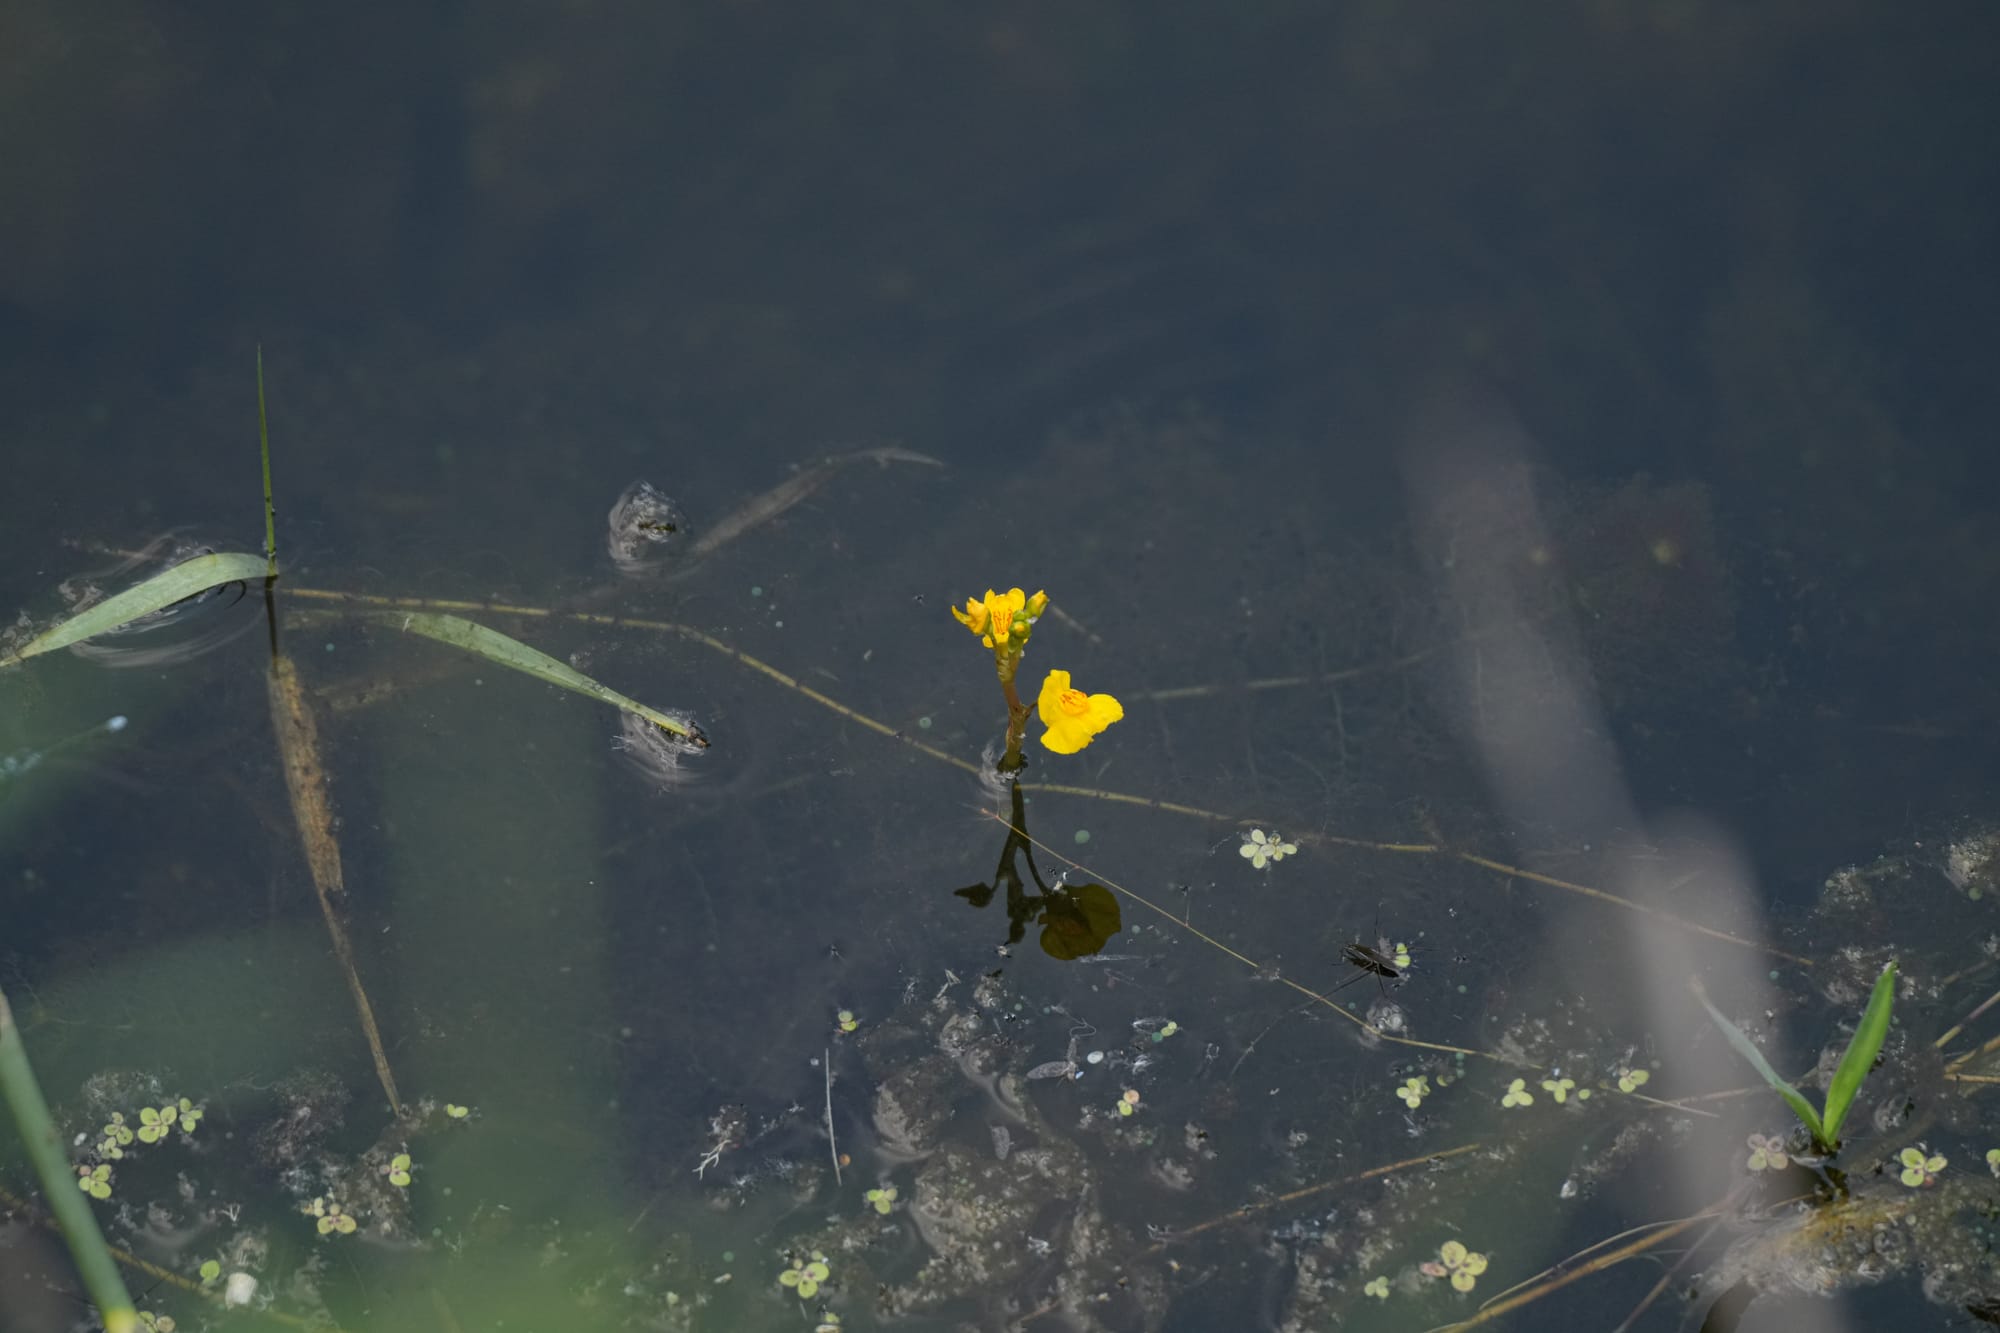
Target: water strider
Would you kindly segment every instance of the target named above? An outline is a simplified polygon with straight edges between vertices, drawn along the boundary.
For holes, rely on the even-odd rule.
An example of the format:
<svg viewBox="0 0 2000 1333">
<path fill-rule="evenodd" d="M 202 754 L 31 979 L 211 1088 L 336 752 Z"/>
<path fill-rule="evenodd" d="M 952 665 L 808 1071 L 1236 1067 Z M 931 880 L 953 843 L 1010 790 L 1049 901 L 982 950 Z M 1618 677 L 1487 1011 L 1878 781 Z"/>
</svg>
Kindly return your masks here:
<svg viewBox="0 0 2000 1333">
<path fill-rule="evenodd" d="M 1342 946 L 1342 959 L 1359 970 L 1327 993 L 1332 994 L 1372 974 L 1379 982 L 1404 980 L 1412 967 L 1411 947 L 1401 942 L 1392 945 L 1386 937 L 1379 937 L 1374 945 L 1356 941 Z"/>
</svg>

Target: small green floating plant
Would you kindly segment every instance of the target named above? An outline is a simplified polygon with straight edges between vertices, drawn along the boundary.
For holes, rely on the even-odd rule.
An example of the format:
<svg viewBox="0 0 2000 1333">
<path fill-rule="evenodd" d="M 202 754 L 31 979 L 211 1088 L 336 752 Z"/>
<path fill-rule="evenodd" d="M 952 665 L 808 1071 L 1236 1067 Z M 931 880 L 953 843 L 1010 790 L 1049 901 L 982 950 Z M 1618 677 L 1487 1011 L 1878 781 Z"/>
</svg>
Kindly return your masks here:
<svg viewBox="0 0 2000 1333">
<path fill-rule="evenodd" d="M 1947 1165 L 1947 1158 L 1940 1154 L 1931 1154 L 1922 1146 L 1904 1147 L 1899 1158 L 1901 1169 L 1899 1176 L 1902 1184 L 1911 1188 L 1920 1188 L 1930 1186 Z"/>
<path fill-rule="evenodd" d="M 111 1179 L 111 1168 L 106 1163 L 94 1166 L 77 1166 L 79 1188 L 92 1197 L 101 1200 L 108 1200 L 112 1194 Z"/>
<path fill-rule="evenodd" d="M 1775 1071 L 1749 1036 L 1713 1006 L 1697 978 L 1689 982 L 1698 1000 L 1733 1046 L 1787 1103 L 1810 1134 L 1815 1151 L 1830 1158 L 1840 1147 L 1839 1133 L 1861 1087 L 1883 1046 L 1890 1023 L 1897 973 L 1897 963 L 1891 959 L 1875 982 L 1865 1011 L 1828 1084 L 1823 1110 L 1816 1110 L 1803 1094 Z"/>
<path fill-rule="evenodd" d="M 357 1219 L 338 1202 L 320 1195 L 301 1208 L 302 1213 L 317 1218 L 316 1229 L 320 1235 L 343 1234 L 353 1234 L 358 1228 Z"/>
<path fill-rule="evenodd" d="M 794 1255 L 791 1260 L 790 1267 L 780 1272 L 777 1279 L 781 1286 L 794 1291 L 803 1300 L 812 1298 L 830 1278 L 830 1267 L 823 1253 L 814 1250 L 810 1260 Z"/>
</svg>

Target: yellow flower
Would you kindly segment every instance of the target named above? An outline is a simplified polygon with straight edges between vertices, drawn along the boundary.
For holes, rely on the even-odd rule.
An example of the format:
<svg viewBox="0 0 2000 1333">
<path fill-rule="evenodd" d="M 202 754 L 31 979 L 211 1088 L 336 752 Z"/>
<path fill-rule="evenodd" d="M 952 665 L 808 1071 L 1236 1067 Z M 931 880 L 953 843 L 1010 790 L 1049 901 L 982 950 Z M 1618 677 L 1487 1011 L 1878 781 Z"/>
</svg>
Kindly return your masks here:
<svg viewBox="0 0 2000 1333">
<path fill-rule="evenodd" d="M 968 597 L 964 610 L 951 608 L 954 617 L 982 640 L 986 647 L 1004 647 L 1016 632 L 1025 635 L 1028 625 L 1047 607 L 1047 593 L 1038 591 L 1031 599 L 1018 586 L 1003 594 L 988 590 L 983 600 Z"/>
<path fill-rule="evenodd" d="M 968 598 L 964 612 L 952 607 L 952 614 L 974 634 L 984 636 L 990 619 L 986 606 L 977 598 Z"/>
<path fill-rule="evenodd" d="M 1025 608 L 1026 596 L 1021 588 L 1016 587 L 1003 594 L 996 594 L 989 589 L 986 599 L 986 609 L 989 615 L 989 634 L 995 647 L 1004 646 L 1016 627 L 1025 630 L 1025 626 L 1017 623 Z"/>
<path fill-rule="evenodd" d="M 1086 694 L 1071 687 L 1070 672 L 1052 669 L 1045 679 L 1038 701 L 1039 715 L 1047 730 L 1041 739 L 1045 746 L 1056 753 L 1073 754 L 1090 744 L 1094 737 L 1123 716 L 1122 704 L 1109 694 Z"/>
</svg>

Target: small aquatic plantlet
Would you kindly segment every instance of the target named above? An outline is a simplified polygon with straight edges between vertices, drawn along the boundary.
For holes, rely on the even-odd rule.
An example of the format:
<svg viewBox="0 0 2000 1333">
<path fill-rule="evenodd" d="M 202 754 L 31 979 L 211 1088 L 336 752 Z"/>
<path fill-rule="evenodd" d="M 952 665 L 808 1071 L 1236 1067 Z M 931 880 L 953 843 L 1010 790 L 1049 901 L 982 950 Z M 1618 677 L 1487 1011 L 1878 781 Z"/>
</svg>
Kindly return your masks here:
<svg viewBox="0 0 2000 1333">
<path fill-rule="evenodd" d="M 1050 602 L 1043 590 L 1029 596 L 1018 586 L 1002 594 L 989 589 L 984 598 L 968 598 L 963 610 L 953 606 L 952 615 L 991 650 L 1008 708 L 1007 745 L 998 770 L 1005 775 L 1017 774 L 1026 763 L 1020 749 L 1031 712 L 1038 712 L 1046 729 L 1041 739 L 1045 747 L 1058 754 L 1076 754 L 1123 714 L 1122 704 L 1109 694 L 1087 694 L 1072 687 L 1068 671 L 1052 670 L 1044 680 L 1034 711 L 1020 698 L 1014 681 L 1034 626 Z"/>
<path fill-rule="evenodd" d="M 889 1185 L 884 1187 L 868 1190 L 865 1194 L 865 1199 L 879 1214 L 886 1215 L 892 1211 L 898 1193 L 895 1186 Z"/>
<path fill-rule="evenodd" d="M 779 1274 L 778 1280 L 781 1285 L 794 1290 L 801 1299 L 810 1299 L 830 1277 L 830 1268 L 823 1253 L 815 1251 L 810 1261 L 794 1256 L 790 1267 Z"/>
<path fill-rule="evenodd" d="M 146 1107 L 140 1110 L 141 1127 L 137 1130 L 137 1137 L 141 1142 L 152 1143 L 163 1140 L 180 1122 L 181 1112 L 177 1105 L 167 1104 L 158 1108 Z M 194 1121 L 190 1120 L 189 1125 L 191 1130 Z"/>
<path fill-rule="evenodd" d="M 1262 870 L 1269 864 L 1280 861 L 1286 856 L 1294 854 L 1298 851 L 1296 844 L 1284 841 L 1281 835 L 1275 832 L 1268 834 L 1262 828 L 1250 830 L 1244 837 L 1238 853 L 1252 862 L 1254 868 Z"/>
<path fill-rule="evenodd" d="M 1751 1134 L 1747 1141 L 1751 1151 L 1746 1163 L 1747 1169 L 1753 1172 L 1768 1170 L 1783 1170 L 1788 1164 L 1788 1156 L 1784 1149 L 1783 1140 L 1777 1136 L 1767 1136 Z"/>
<path fill-rule="evenodd" d="M 316 1227 L 319 1234 L 351 1234 L 357 1230 L 358 1224 L 353 1215 L 346 1212 L 341 1204 L 323 1196 L 318 1196 L 300 1210 L 307 1215 L 317 1217 Z"/>
<path fill-rule="evenodd" d="M 1823 1111 L 1816 1111 L 1801 1092 L 1775 1072 L 1751 1038 L 1716 1009 L 1697 978 L 1690 978 L 1690 988 L 1730 1043 L 1788 1104 L 1811 1135 L 1816 1150 L 1829 1157 L 1839 1150 L 1839 1131 L 1886 1038 L 1890 1022 L 1898 965 L 1891 959 L 1879 975 L 1861 1019 L 1828 1084 Z"/>
<path fill-rule="evenodd" d="M 77 1166 L 79 1188 L 92 1197 L 101 1200 L 109 1199 L 112 1192 L 110 1181 L 111 1169 L 107 1164 L 99 1164 L 94 1167 Z"/>
<path fill-rule="evenodd" d="M 1923 1147 L 1905 1147 L 1898 1158 L 1901 1166 L 1900 1179 L 1905 1186 L 1913 1188 L 1929 1186 L 1946 1167 L 1947 1159 L 1941 1154 L 1928 1154 Z"/>
<path fill-rule="evenodd" d="M 95 1145 L 95 1152 L 99 1157 L 116 1160 L 124 1156 L 123 1149 L 134 1142 L 135 1136 L 121 1112 L 113 1112 L 108 1123 L 102 1127 L 103 1138 Z"/>
<path fill-rule="evenodd" d="M 1449 1278 L 1452 1286 L 1462 1293 L 1472 1291 L 1478 1278 L 1488 1267 L 1488 1258 L 1483 1254 L 1470 1251 L 1461 1241 L 1451 1240 L 1441 1245 L 1436 1259 L 1423 1262 L 1418 1266 L 1421 1273 L 1433 1278 Z"/>
<path fill-rule="evenodd" d="M 1483 1254 L 1471 1251 L 1461 1242 L 1453 1240 L 1444 1243 L 1439 1250 L 1439 1264 L 1448 1275 L 1452 1286 L 1460 1292 L 1469 1292 L 1475 1287 L 1478 1276 L 1484 1273 L 1488 1265 L 1487 1257 Z"/>
</svg>

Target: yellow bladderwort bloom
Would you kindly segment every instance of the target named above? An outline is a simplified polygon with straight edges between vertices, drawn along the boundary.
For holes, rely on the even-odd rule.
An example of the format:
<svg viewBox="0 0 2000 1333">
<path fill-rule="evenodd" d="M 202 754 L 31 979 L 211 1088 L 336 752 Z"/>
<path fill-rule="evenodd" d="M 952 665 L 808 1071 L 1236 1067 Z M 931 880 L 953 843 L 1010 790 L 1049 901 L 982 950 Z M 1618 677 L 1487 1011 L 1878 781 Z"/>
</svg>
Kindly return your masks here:
<svg viewBox="0 0 2000 1333">
<path fill-rule="evenodd" d="M 1123 716 L 1123 709 L 1118 700 L 1107 694 L 1086 694 L 1071 687 L 1071 676 L 1067 671 L 1052 670 L 1045 679 L 1038 701 L 1039 714 L 1047 730 L 1041 739 L 1045 746 L 1056 753 L 1073 754 L 1085 747 L 1100 733 Z"/>
<path fill-rule="evenodd" d="M 999 652 L 1007 650 L 1010 641 L 1024 638 L 1033 621 L 1047 608 L 1048 600 L 1045 592 L 1039 591 L 1030 598 L 1018 586 L 1001 594 L 989 589 L 983 600 L 968 597 L 964 611 L 952 607 L 952 614 L 974 634 L 980 636 L 983 644 Z"/>
<path fill-rule="evenodd" d="M 986 636 L 990 615 L 985 604 L 978 598 L 968 598 L 963 612 L 955 607 L 951 609 L 953 616 L 963 624 L 975 635 Z M 988 646 L 991 646 L 990 636 L 986 641 Z"/>
<path fill-rule="evenodd" d="M 1016 676 L 1034 626 L 1051 605 L 1045 590 L 1029 595 L 1016 586 L 1003 593 L 988 589 L 983 598 L 968 598 L 962 610 L 954 605 L 950 613 L 993 652 L 994 666 L 1008 706 L 1005 750 L 995 768 L 1006 777 L 1019 774 L 1026 764 L 1022 751 L 1027 723 L 1034 711 L 1016 689 Z M 1058 753 L 1074 753 L 1111 722 L 1122 716 L 1122 707 L 1108 695 L 1088 696 L 1069 690 L 1067 673 L 1057 673 L 1062 678 L 1053 698 L 1045 685 L 1041 713 L 1050 730 L 1043 742 Z"/>
<path fill-rule="evenodd" d="M 990 620 L 988 636 L 996 649 L 1004 649 L 1011 634 L 1017 633 L 1024 636 L 1027 628 L 1021 617 L 1025 607 L 1026 598 L 1023 590 L 1017 587 L 997 596 L 989 590 L 986 602 Z"/>
</svg>

